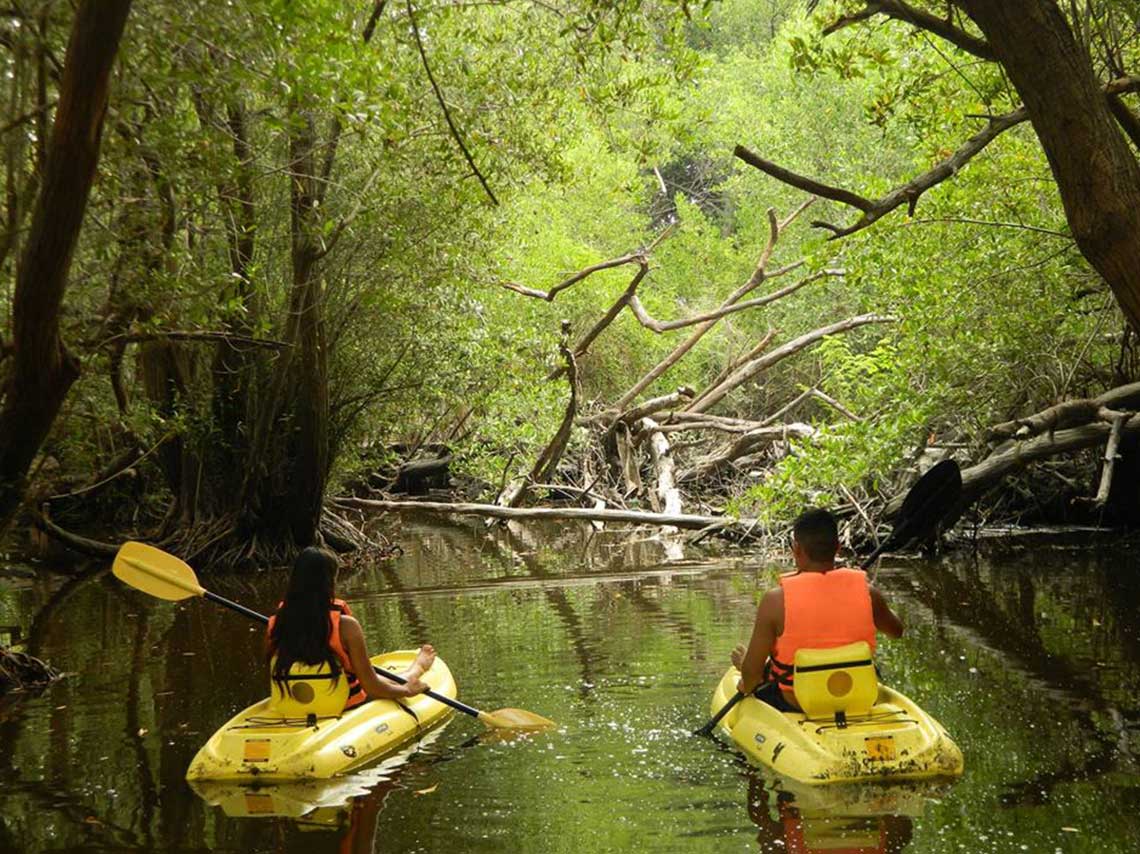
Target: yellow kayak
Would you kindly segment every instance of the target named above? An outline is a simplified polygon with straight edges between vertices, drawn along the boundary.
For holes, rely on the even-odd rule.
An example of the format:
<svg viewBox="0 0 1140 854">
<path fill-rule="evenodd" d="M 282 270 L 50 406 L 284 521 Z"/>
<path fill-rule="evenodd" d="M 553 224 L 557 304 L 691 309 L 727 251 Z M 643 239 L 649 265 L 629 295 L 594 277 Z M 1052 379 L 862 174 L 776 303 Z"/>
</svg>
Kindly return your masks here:
<svg viewBox="0 0 1140 854">
<path fill-rule="evenodd" d="M 783 712 L 753 697 L 745 697 L 718 724 L 749 757 L 791 780 L 812 785 L 891 779 L 947 778 L 960 776 L 965 768 L 962 752 L 941 725 L 911 700 L 891 688 L 875 683 L 867 707 L 854 714 Z M 710 707 L 714 715 L 735 695 L 739 672 L 730 667 L 714 691 Z"/>
<path fill-rule="evenodd" d="M 391 700 L 371 700 L 335 718 L 322 718 L 313 725 L 299 719 L 284 718 L 270 711 L 268 698 L 241 711 L 220 728 L 195 755 L 185 776 L 189 780 L 282 780 L 332 777 L 358 768 L 390 752 L 446 719 L 453 711 L 447 706 L 422 694 L 398 703 Z M 458 690 L 445 662 L 437 657 L 433 666 L 422 678 L 435 692 L 454 699 Z M 413 663 L 418 650 L 388 652 L 372 657 L 372 664 L 391 671 L 401 672 Z"/>
</svg>

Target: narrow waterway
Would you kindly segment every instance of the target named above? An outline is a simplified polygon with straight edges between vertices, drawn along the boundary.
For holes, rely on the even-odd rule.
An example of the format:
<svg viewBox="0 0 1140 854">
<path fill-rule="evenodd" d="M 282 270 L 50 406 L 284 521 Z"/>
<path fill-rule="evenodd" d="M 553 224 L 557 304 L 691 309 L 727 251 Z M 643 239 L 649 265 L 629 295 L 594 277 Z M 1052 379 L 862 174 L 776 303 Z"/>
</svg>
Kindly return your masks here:
<svg viewBox="0 0 1140 854">
<path fill-rule="evenodd" d="M 228 716 L 267 693 L 259 627 L 204 601 L 160 602 L 125 588 L 108 574 L 79 581 L 0 570 L 0 641 L 15 633 L 37 654 L 72 674 L 41 695 L 0 709 L 0 851 L 154 850 L 159 851 L 742 851 L 835 850 L 933 852 L 1135 852 L 1140 844 L 1140 569 L 1129 547 L 1015 538 L 976 554 L 963 548 L 937 561 L 888 561 L 877 577 L 908 625 L 906 638 L 881 645 L 883 677 L 938 717 L 965 752 L 967 773 L 956 785 L 847 787 L 814 792 L 793 789 L 749 766 L 730 745 L 688 734 L 707 717 L 709 696 L 733 645 L 747 636 L 756 597 L 787 565 L 737 551 L 668 553 L 659 542 L 558 525 L 505 529 L 424 521 L 405 523 L 397 535 L 406 553 L 393 563 L 341 572 L 339 594 L 350 600 L 374 651 L 433 641 L 457 677 L 461 698 L 481 708 L 522 707 L 556 719 L 557 731 L 514 741 L 490 740 L 475 721 L 456 717 L 410 752 L 335 785 L 195 792 L 182 778 L 196 749 Z M 217 592 L 264 611 L 276 601 L 286 576 L 205 580 Z"/>
</svg>

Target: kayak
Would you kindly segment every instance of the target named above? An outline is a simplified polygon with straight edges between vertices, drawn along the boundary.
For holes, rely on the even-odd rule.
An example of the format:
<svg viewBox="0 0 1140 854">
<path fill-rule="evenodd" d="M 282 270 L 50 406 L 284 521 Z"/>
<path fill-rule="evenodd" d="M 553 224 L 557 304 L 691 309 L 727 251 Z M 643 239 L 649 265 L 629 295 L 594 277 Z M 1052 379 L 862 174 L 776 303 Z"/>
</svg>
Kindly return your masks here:
<svg viewBox="0 0 1140 854">
<path fill-rule="evenodd" d="M 848 782 L 959 777 L 964 772 L 964 758 L 959 748 L 940 724 L 906 696 L 886 686 L 877 685 L 878 695 L 865 713 L 809 716 L 803 712 L 782 712 L 754 697 L 744 698 L 721 720 L 719 726 L 749 757 L 789 779 L 812 786 Z M 739 672 L 730 667 L 715 689 L 710 707 L 714 715 L 735 695 Z"/>
<path fill-rule="evenodd" d="M 329 823 L 330 816 L 344 816 L 355 801 L 364 798 L 381 805 L 389 792 L 400 787 L 400 775 L 411 758 L 427 748 L 442 735 L 446 723 L 431 729 L 421 737 L 409 742 L 365 768 L 350 771 L 329 779 L 306 778 L 286 779 L 200 779 L 188 781 L 190 788 L 208 804 L 220 808 L 226 816 L 255 818 L 280 817 L 303 819 L 306 826 Z"/>
<path fill-rule="evenodd" d="M 354 770 L 398 748 L 443 721 L 451 714 L 451 708 L 422 694 L 405 700 L 372 700 L 333 718 L 320 718 L 313 723 L 299 718 L 284 718 L 270 709 L 269 697 L 236 714 L 209 739 L 192 760 L 186 775 L 187 780 L 284 780 L 331 777 Z M 457 695 L 456 684 L 446 664 L 438 656 L 432 668 L 422 678 L 435 692 L 453 698 Z M 411 665 L 419 650 L 388 652 L 372 657 L 372 664 L 397 673 Z"/>
</svg>

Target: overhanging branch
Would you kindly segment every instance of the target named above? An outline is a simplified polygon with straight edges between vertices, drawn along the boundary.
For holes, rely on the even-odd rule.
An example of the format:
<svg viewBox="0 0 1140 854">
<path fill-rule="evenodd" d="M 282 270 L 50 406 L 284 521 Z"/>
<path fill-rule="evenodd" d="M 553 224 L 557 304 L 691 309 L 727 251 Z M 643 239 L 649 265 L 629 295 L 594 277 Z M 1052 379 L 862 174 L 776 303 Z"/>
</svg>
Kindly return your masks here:
<svg viewBox="0 0 1140 854">
<path fill-rule="evenodd" d="M 938 17 L 924 10 L 918 9 L 900 0 L 875 0 L 867 2 L 863 9 L 841 17 L 823 29 L 822 33 L 826 36 L 845 27 L 853 25 L 879 15 L 904 22 L 936 35 L 960 48 L 964 51 L 984 60 L 995 61 L 996 57 L 991 47 L 985 40 L 955 26 L 950 20 Z"/>
<path fill-rule="evenodd" d="M 736 157 L 782 182 L 806 191 L 857 208 L 863 215 L 848 227 L 841 227 L 821 220 L 813 221 L 812 225 L 832 232 L 832 239 L 843 237 L 865 228 L 895 209 L 906 203 L 909 215 L 913 215 L 918 199 L 923 193 L 954 175 L 999 135 L 1010 128 L 1027 120 L 1028 114 L 1023 106 L 1011 112 L 990 118 L 985 128 L 968 139 L 959 149 L 930 169 L 874 201 L 841 188 L 832 187 L 798 174 L 765 160 L 739 144 L 734 151 Z"/>
</svg>

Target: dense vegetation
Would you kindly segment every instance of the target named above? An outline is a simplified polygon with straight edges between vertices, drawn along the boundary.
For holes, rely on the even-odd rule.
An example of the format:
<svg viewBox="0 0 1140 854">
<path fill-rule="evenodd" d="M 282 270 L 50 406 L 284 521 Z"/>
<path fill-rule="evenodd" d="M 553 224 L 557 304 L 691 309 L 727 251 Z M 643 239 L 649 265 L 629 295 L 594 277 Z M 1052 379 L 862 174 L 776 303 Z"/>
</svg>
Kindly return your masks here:
<svg viewBox="0 0 1140 854">
<path fill-rule="evenodd" d="M 1119 215 L 1112 243 L 1068 182 L 1033 87 L 1008 43 L 1013 26 L 973 8 L 981 5 L 723 0 L 705 7 L 666 0 L 542 3 L 155 2 L 141 6 L 118 0 L 93 16 L 126 20 L 119 52 L 110 54 L 107 112 L 84 117 L 101 143 L 88 203 L 83 176 L 54 175 L 52 156 L 77 97 L 67 83 L 85 42 L 109 45 L 85 18 L 93 2 L 16 4 L 3 13 L 4 217 L 0 245 L 7 383 L 0 438 L 4 515 L 21 508 L 42 528 L 146 534 L 187 555 L 275 563 L 319 532 L 349 546 L 358 534 L 326 499 L 425 448 L 447 447 L 469 493 L 519 503 L 540 493 L 524 480 L 575 485 L 603 502 L 663 508 L 669 501 L 637 481 L 660 476 L 660 438 L 675 462 L 686 509 L 736 512 L 775 526 L 808 500 L 843 505 L 852 513 L 893 494 L 918 456 L 954 453 L 972 463 L 987 457 L 990 426 L 1138 380 L 1132 262 L 1140 237 Z M 1134 158 L 1137 22 L 1130 3 L 1089 1 L 1044 24 L 1066 32 L 1110 90 L 1089 143 L 1115 152 L 1119 193 L 1140 193 L 1119 150 Z M 1085 429 L 1069 456 L 988 498 L 986 515 L 1057 517 L 1094 493 L 1109 423 L 1094 423 L 1051 421 L 1037 439 L 1053 441 L 1055 429 Z M 636 403 L 687 387 L 700 395 L 723 391 L 696 426 L 622 418 Z M 851 211 L 945 162 L 955 167 L 896 206 Z M 652 329 L 804 282 L 793 294 L 675 331 Z M 1111 498 L 1088 512 L 1135 505 L 1138 478 L 1118 474 Z M 77 224 L 73 254 L 47 188 L 57 181 Z M 640 382 L 694 331 L 708 328 L 697 344 L 651 382 Z M 1136 418 L 1123 417 L 1124 468 L 1135 465 Z M 541 300 L 557 282 L 611 258 L 617 262 Z M 993 132 L 976 158 L 956 159 L 973 134 Z M 35 280 L 49 261 L 56 312 Z M 619 312 L 586 347 L 583 338 L 611 306 Z M 804 175 L 824 185 L 807 211 Z M 1128 396 L 1109 407 L 1108 422 L 1137 402 Z M 802 351 L 779 350 L 807 334 Z"/>
</svg>

